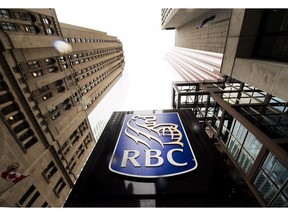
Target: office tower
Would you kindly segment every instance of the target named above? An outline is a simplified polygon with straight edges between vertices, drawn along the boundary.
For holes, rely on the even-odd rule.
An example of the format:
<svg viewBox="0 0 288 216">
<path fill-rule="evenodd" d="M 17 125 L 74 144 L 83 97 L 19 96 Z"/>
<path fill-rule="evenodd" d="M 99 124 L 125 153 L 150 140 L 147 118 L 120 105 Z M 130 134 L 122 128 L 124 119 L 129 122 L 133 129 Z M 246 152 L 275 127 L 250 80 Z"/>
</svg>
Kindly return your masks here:
<svg viewBox="0 0 288 216">
<path fill-rule="evenodd" d="M 187 81 L 221 80 L 220 69 L 222 61 L 228 26 L 229 22 L 230 10 L 188 9 L 162 9 L 162 30 L 175 30 L 175 47 L 168 51 L 166 55 L 166 59 L 175 70 Z M 210 25 L 211 21 L 215 24 Z"/>
<path fill-rule="evenodd" d="M 196 45 L 201 43 L 202 38 L 209 38 L 213 28 L 219 25 L 217 21 L 218 13 L 227 14 L 226 20 L 221 23 L 227 34 L 218 42 L 222 44 L 219 51 L 224 53 L 220 72 L 224 79 L 223 81 L 210 81 L 183 83 L 173 83 L 173 108 L 188 108 L 192 110 L 220 151 L 226 159 L 226 164 L 231 170 L 231 174 L 238 183 L 236 193 L 240 192 L 241 185 L 245 184 L 261 206 L 288 206 L 288 154 L 287 150 L 288 138 L 288 102 L 288 96 L 286 88 L 288 81 L 287 49 L 288 11 L 284 9 L 254 9 L 210 10 L 190 10 L 190 17 L 189 22 L 191 38 L 197 35 L 197 39 L 193 41 Z M 183 32 L 176 33 L 176 44 L 184 44 L 189 45 L 189 41 L 180 40 Z M 205 46 L 200 45 L 197 49 L 211 51 L 209 43 Z M 208 21 L 200 28 L 194 28 L 202 25 L 203 21 L 215 14 L 215 19 Z M 173 10 L 164 9 L 172 14 Z M 182 10 L 184 16 L 187 10 Z M 214 34 L 216 39 L 218 34 Z M 182 18 L 179 22 L 186 19 Z M 213 41 L 213 37 L 209 40 Z"/>
<path fill-rule="evenodd" d="M 1 28 L 0 32 L 1 48 L 0 77 L 1 81 L 0 98 L 1 131 L 0 162 L 1 176 L 0 181 L 0 206 L 41 207 L 53 207 L 62 206 L 76 181 L 86 161 L 95 145 L 95 141 L 89 121 L 88 116 L 94 108 L 119 79 L 124 68 L 124 60 L 122 44 L 120 40 L 103 32 L 62 23 L 58 21 L 55 9 L 0 9 L 0 16 Z M 65 50 L 61 50 L 63 45 Z"/>
</svg>

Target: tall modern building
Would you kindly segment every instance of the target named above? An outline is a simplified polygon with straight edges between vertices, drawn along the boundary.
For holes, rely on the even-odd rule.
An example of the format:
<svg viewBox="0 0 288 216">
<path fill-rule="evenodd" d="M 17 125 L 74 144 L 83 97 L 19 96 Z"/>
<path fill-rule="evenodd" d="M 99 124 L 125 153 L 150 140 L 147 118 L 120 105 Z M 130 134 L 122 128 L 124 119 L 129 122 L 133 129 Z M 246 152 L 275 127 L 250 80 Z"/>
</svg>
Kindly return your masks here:
<svg viewBox="0 0 288 216">
<path fill-rule="evenodd" d="M 222 80 L 222 77 L 220 71 L 224 50 L 228 30 L 230 14 L 230 10 L 220 10 L 198 9 L 174 9 L 168 8 L 166 9 L 162 9 L 162 30 L 175 30 L 175 46 L 166 55 L 166 59 L 175 70 L 187 81 Z M 213 25 L 209 25 L 212 23 L 213 21 Z"/>
<path fill-rule="evenodd" d="M 192 109 L 211 139 L 226 159 L 226 165 L 231 169 L 230 174 L 238 183 L 239 189 L 242 184 L 248 186 L 250 192 L 257 200 L 261 206 L 288 206 L 288 96 L 287 92 L 288 76 L 288 51 L 287 47 L 288 39 L 288 9 L 227 9 L 223 10 L 179 9 L 162 9 L 162 29 L 176 28 L 176 34 L 175 45 L 187 49 L 194 49 L 198 51 L 223 53 L 220 72 L 225 80 L 219 81 L 198 81 L 173 84 L 173 108 L 182 109 Z"/>
<path fill-rule="evenodd" d="M 124 60 L 122 43 L 117 37 L 108 35 L 104 32 L 66 24 L 59 22 L 54 9 L 0 9 L 0 56 L 0 141 L 0 206 L 13 207 L 58 207 L 62 206 L 76 181 L 86 161 L 95 145 L 95 139 L 87 117 L 121 76 L 125 65 Z M 68 47 L 67 51 L 59 51 L 62 45 Z"/>
</svg>

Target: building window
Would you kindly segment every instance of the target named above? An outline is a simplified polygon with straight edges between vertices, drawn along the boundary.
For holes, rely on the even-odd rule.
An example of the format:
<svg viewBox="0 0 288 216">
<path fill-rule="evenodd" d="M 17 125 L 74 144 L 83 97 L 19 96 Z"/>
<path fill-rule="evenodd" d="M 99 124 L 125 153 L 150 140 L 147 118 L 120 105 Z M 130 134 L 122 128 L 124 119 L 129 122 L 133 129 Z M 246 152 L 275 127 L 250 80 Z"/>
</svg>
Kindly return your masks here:
<svg viewBox="0 0 288 216">
<path fill-rule="evenodd" d="M 16 134 L 25 129 L 29 128 L 29 124 L 25 121 L 23 122 L 14 128 L 14 131 Z"/>
<path fill-rule="evenodd" d="M 46 59 L 45 60 L 46 64 L 49 65 L 53 64 L 57 61 L 53 58 L 48 58 Z"/>
<path fill-rule="evenodd" d="M 57 72 L 58 71 L 58 67 L 51 67 L 47 70 L 49 70 L 49 72 Z"/>
<path fill-rule="evenodd" d="M 268 9 L 263 11 L 263 14 L 256 41 L 254 49 L 254 53 L 253 53 L 255 57 L 267 59 L 287 62 L 288 60 L 287 50 L 288 36 L 288 11 L 285 9 Z"/>
<path fill-rule="evenodd" d="M 28 67 L 31 69 L 38 68 L 40 66 L 38 61 L 31 61 L 29 62 L 28 63 Z"/>
<path fill-rule="evenodd" d="M 11 104 L 3 108 L 2 108 L 1 112 L 2 110 L 3 115 L 7 115 L 13 112 L 18 110 L 19 109 L 17 105 L 14 103 L 12 104 Z"/>
<path fill-rule="evenodd" d="M 57 171 L 58 170 L 53 161 L 51 161 L 42 173 L 43 177 L 49 182 L 50 179 Z"/>
<path fill-rule="evenodd" d="M 42 70 L 40 70 L 32 72 L 32 76 L 35 78 L 38 77 L 43 76 L 43 74 Z"/>
<path fill-rule="evenodd" d="M 51 28 L 47 28 L 45 29 L 47 34 L 51 35 L 54 34 L 54 30 Z"/>
<path fill-rule="evenodd" d="M 42 99 L 45 101 L 50 98 L 52 97 L 52 93 L 50 92 L 42 96 Z"/>
<path fill-rule="evenodd" d="M 35 193 L 25 207 L 31 207 L 33 204 L 37 199 L 40 195 L 40 194 L 37 190 Z"/>
<path fill-rule="evenodd" d="M 60 193 L 66 185 L 66 184 L 62 177 L 61 177 L 55 186 L 53 190 L 58 197 L 59 197 Z"/>
<path fill-rule="evenodd" d="M 251 169 L 258 154 L 262 146 L 262 143 L 258 141 L 254 135 L 250 132 L 248 132 L 248 134 L 246 138 L 243 146 L 240 152 L 240 154 L 237 161 L 239 165 L 246 174 L 248 174 Z"/>
<path fill-rule="evenodd" d="M 11 16 L 8 10 L 4 9 L 0 9 L 0 17 L 9 18 L 11 18 Z"/>
<path fill-rule="evenodd" d="M 20 17 L 22 20 L 31 21 L 36 21 L 36 19 L 33 15 L 26 13 L 20 13 Z"/>
<path fill-rule="evenodd" d="M 3 30 L 12 31 L 17 31 L 16 26 L 14 23 L 2 22 L 1 21 L 1 26 Z"/>
<path fill-rule="evenodd" d="M 34 136 L 34 134 L 32 130 L 30 129 L 28 130 L 24 133 L 19 136 L 19 140 L 22 142 L 26 139 L 32 136 Z"/>
<path fill-rule="evenodd" d="M 263 198 L 267 202 L 268 206 L 287 206 L 288 194 L 288 167 L 283 164 L 277 157 L 270 152 L 264 162 L 255 179 L 253 183 L 256 188 Z"/>
<path fill-rule="evenodd" d="M 35 186 L 33 185 L 30 186 L 30 187 L 26 192 L 21 198 L 18 203 L 22 206 L 24 203 L 28 198 L 34 191 L 35 190 Z"/>
<path fill-rule="evenodd" d="M 51 118 L 53 119 L 51 120 L 54 120 L 60 116 L 60 112 L 56 112 L 58 113 L 54 113 Z"/>
<path fill-rule="evenodd" d="M 16 114 L 12 116 L 12 115 L 8 117 L 7 121 L 8 119 L 8 121 L 11 125 L 14 124 L 14 123 L 19 121 L 23 119 L 24 117 L 22 113 L 18 113 Z"/>
<path fill-rule="evenodd" d="M 34 137 L 26 143 L 24 144 L 24 148 L 27 150 L 28 149 L 33 145 L 38 142 L 38 139 L 35 137 Z"/>
<path fill-rule="evenodd" d="M 26 32 L 35 33 L 36 34 L 40 32 L 39 28 L 36 26 L 27 25 L 26 27 L 25 25 L 25 30 Z"/>
<path fill-rule="evenodd" d="M 42 206 L 43 208 L 46 207 L 50 207 L 46 201 L 42 204 L 41 208 Z"/>
<path fill-rule="evenodd" d="M 45 17 L 42 18 L 43 23 L 49 25 L 47 24 L 51 24 L 51 23 L 50 19 L 49 19 Z"/>
<path fill-rule="evenodd" d="M 12 101 L 14 99 L 12 95 L 10 94 L 12 93 L 5 93 L 7 94 L 0 95 L 0 104 L 3 104 L 9 101 Z"/>
<path fill-rule="evenodd" d="M 248 174 L 252 167 L 260 150 L 262 147 L 262 143 L 257 140 L 255 136 L 250 132 L 241 124 L 237 121 L 235 119 L 232 125 L 234 124 L 234 129 L 233 127 L 232 132 L 229 136 L 225 145 L 226 145 L 228 149 L 231 154 L 235 159 L 245 174 Z M 226 129 L 229 123 L 226 121 L 223 126 L 224 130 L 229 133 L 230 132 Z"/>
</svg>

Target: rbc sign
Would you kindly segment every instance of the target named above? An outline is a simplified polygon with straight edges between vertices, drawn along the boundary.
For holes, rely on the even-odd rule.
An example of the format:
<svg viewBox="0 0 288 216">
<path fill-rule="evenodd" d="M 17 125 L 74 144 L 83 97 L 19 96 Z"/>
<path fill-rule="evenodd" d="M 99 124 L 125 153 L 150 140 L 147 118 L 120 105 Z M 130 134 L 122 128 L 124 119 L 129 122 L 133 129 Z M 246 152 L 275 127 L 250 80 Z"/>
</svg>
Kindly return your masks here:
<svg viewBox="0 0 288 216">
<path fill-rule="evenodd" d="M 182 174 L 193 170 L 197 168 L 197 162 L 178 113 L 164 113 L 160 114 L 146 115 L 127 114 L 123 124 L 108 168 L 113 172 L 127 176 L 147 178 L 167 177 Z"/>
</svg>

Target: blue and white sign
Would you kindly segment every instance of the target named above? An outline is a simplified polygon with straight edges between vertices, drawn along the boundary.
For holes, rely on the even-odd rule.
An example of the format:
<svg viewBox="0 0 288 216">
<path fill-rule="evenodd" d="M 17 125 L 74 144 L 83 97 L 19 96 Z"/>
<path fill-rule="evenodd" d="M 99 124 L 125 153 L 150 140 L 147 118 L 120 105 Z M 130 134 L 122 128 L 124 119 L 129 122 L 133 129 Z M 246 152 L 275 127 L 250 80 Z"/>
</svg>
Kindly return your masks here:
<svg viewBox="0 0 288 216">
<path fill-rule="evenodd" d="M 119 136 L 108 168 L 113 172 L 128 176 L 146 178 L 152 178 L 173 176 L 189 172 L 197 168 L 197 162 L 178 113 L 164 113 L 160 114 L 144 115 L 131 114 L 127 114 L 125 119 Z"/>
</svg>

